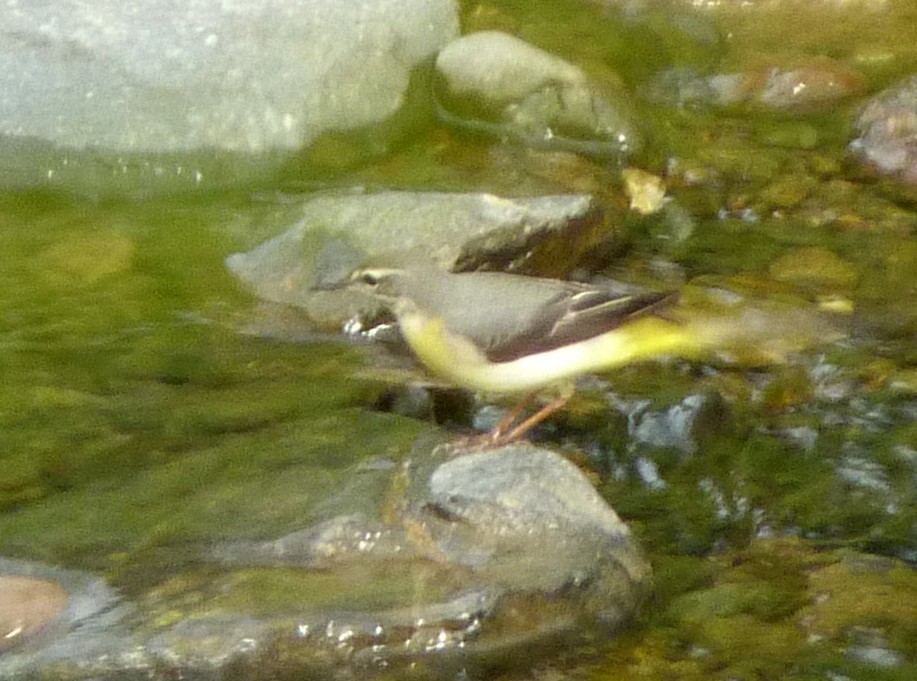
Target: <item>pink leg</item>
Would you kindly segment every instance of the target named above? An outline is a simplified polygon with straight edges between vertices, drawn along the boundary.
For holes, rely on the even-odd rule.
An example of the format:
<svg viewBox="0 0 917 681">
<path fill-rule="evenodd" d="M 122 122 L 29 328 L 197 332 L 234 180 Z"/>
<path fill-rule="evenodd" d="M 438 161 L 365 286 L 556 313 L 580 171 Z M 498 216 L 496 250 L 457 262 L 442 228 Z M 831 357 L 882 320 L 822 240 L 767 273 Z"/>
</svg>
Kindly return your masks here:
<svg viewBox="0 0 917 681">
<path fill-rule="evenodd" d="M 489 439 L 493 441 L 499 441 L 515 422 L 536 397 L 538 392 L 532 392 L 527 395 L 508 412 L 493 428 L 489 434 Z"/>
<path fill-rule="evenodd" d="M 562 396 L 557 398 L 526 419 L 506 433 L 499 432 L 495 429 L 492 433 L 494 443 L 502 445 L 518 440 L 530 430 L 542 422 L 565 405 L 569 400 L 569 396 Z"/>
</svg>

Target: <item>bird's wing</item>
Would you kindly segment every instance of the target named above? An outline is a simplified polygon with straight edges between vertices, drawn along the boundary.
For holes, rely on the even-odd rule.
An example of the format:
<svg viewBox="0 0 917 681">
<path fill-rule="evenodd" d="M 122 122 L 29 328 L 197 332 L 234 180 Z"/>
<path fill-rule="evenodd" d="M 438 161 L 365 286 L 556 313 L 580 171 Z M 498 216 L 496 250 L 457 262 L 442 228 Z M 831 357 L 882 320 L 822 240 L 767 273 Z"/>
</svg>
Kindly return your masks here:
<svg viewBox="0 0 917 681">
<path fill-rule="evenodd" d="M 517 328 L 515 333 L 504 339 L 496 340 L 483 348 L 488 359 L 495 362 L 510 361 L 526 355 L 551 350 L 566 345 L 586 340 L 618 327 L 632 319 L 650 313 L 672 302 L 676 295 L 670 292 L 660 293 L 655 292 L 636 295 L 622 295 L 588 285 L 567 282 L 554 296 L 545 301 L 538 315 L 531 317 L 532 323 L 525 328 Z"/>
</svg>

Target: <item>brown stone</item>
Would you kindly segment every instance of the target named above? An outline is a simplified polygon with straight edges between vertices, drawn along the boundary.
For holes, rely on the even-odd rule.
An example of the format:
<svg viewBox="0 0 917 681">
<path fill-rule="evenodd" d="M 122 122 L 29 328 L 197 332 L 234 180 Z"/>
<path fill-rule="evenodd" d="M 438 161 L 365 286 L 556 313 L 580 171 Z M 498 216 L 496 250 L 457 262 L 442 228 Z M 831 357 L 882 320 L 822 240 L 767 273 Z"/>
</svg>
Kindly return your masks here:
<svg viewBox="0 0 917 681">
<path fill-rule="evenodd" d="M 54 582 L 25 576 L 0 575 L 0 652 L 17 645 L 31 635 L 35 634 L 63 610 L 67 602 L 67 595 L 63 588 Z"/>
</svg>

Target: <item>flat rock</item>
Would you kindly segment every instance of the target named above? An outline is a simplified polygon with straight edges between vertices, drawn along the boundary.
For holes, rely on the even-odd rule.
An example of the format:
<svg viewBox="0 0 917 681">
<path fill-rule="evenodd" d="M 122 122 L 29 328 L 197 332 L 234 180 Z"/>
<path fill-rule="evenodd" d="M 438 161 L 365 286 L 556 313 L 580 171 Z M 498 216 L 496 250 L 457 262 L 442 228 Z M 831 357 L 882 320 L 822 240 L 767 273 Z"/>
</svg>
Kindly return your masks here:
<svg viewBox="0 0 917 681">
<path fill-rule="evenodd" d="M 602 214 L 591 196 L 578 194 L 517 198 L 505 198 L 489 194 L 384 191 L 379 193 L 321 196 L 304 202 L 299 210 L 302 216 L 293 227 L 248 252 L 233 254 L 226 259 L 228 269 L 251 288 L 259 298 L 271 302 L 299 306 L 320 326 L 339 329 L 342 323 L 361 314 L 371 315 L 379 311 L 379 304 L 368 297 L 345 291 L 315 291 L 314 286 L 339 281 L 351 270 L 369 259 L 415 252 L 448 269 L 472 268 L 488 262 L 517 266 L 562 242 L 571 269 L 580 254 L 590 247 L 592 234 L 603 230 Z"/>
<path fill-rule="evenodd" d="M 198 678 L 312 678 L 367 679 L 411 668 L 419 661 L 449 678 L 467 665 L 490 665 L 509 654 L 599 629 L 613 633 L 634 614 L 646 592 L 650 570 L 628 529 L 575 466 L 557 454 L 528 444 L 477 452 L 427 442 L 401 462 L 368 461 L 354 467 L 349 482 L 316 502 L 303 529 L 274 539 L 218 542 L 172 558 L 168 575 L 133 585 L 128 596 L 118 598 L 102 580 L 89 574 L 0 559 L 0 625 L 41 633 L 0 656 L 0 677 L 106 681 L 142 675 L 147 679 Z"/>
</svg>

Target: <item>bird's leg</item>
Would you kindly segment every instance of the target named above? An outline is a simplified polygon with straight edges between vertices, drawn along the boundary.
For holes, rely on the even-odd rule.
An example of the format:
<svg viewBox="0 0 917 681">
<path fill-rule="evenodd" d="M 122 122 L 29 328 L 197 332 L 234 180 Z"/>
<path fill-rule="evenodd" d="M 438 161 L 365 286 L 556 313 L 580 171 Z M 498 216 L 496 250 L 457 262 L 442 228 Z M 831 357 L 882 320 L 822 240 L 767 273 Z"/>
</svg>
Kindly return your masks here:
<svg viewBox="0 0 917 681">
<path fill-rule="evenodd" d="M 487 433 L 460 439 L 455 442 L 455 448 L 466 450 L 483 450 L 503 446 L 520 439 L 530 430 L 545 420 L 568 402 L 573 393 L 571 385 L 564 390 L 562 395 L 521 421 L 517 422 L 528 406 L 537 398 L 541 391 L 535 391 L 527 395 L 519 402 Z"/>
<path fill-rule="evenodd" d="M 564 406 L 570 399 L 570 395 L 562 395 L 543 407 L 538 411 L 524 420 L 506 433 L 498 432 L 495 428 L 492 434 L 494 443 L 502 445 L 512 442 L 520 438 L 533 428 L 545 420 L 555 412 Z M 523 403 L 526 404 L 531 401 L 532 395 Z"/>
<path fill-rule="evenodd" d="M 520 401 L 493 427 L 488 435 L 488 439 L 497 442 L 502 441 L 505 432 L 509 430 L 528 406 L 537 396 L 537 391 L 528 394 Z"/>
</svg>

